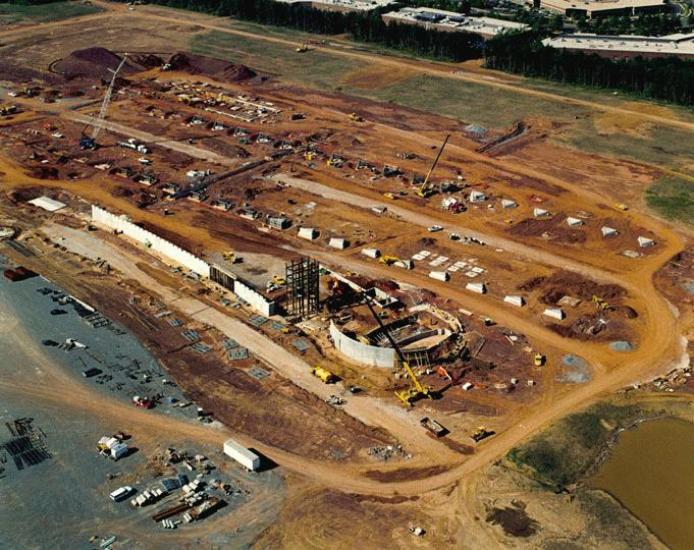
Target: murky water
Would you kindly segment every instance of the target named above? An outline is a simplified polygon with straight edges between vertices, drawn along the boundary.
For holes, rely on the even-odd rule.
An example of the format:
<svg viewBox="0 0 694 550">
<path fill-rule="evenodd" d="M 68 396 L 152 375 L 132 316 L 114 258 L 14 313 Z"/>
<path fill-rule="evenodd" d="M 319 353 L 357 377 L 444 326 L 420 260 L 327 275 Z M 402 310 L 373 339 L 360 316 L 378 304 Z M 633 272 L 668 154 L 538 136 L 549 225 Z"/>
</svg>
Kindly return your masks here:
<svg viewBox="0 0 694 550">
<path fill-rule="evenodd" d="M 603 464 L 598 473 L 590 482 L 591 486 L 608 491 L 640 519 L 667 545 L 674 550 L 694 548 L 694 423 L 672 418 L 643 422 L 636 430 L 622 432 L 611 457 Z"/>
</svg>

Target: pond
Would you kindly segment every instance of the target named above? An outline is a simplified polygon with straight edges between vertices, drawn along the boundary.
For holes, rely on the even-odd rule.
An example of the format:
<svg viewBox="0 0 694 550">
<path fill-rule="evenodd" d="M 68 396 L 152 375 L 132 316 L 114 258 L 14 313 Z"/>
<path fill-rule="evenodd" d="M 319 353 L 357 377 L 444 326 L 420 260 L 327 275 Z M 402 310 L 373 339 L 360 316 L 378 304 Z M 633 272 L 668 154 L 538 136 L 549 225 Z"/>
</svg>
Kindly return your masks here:
<svg viewBox="0 0 694 550">
<path fill-rule="evenodd" d="M 680 419 L 665 418 L 641 423 L 637 429 L 623 432 L 610 457 L 590 481 L 589 486 L 607 491 L 622 503 L 668 546 L 674 550 L 691 548 L 694 540 L 694 519 L 691 514 L 694 509 L 694 424 Z"/>
</svg>

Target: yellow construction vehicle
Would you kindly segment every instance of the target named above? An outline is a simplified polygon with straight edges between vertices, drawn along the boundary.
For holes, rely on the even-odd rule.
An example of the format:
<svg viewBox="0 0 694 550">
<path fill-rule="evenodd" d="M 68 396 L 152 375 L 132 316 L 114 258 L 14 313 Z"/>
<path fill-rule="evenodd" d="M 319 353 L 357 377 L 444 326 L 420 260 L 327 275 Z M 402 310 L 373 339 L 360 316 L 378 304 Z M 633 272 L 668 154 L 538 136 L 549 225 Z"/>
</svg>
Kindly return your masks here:
<svg viewBox="0 0 694 550">
<path fill-rule="evenodd" d="M 309 47 L 307 43 L 303 43 L 301 46 L 297 47 L 295 51 L 298 53 L 304 53 L 309 51 Z"/>
<path fill-rule="evenodd" d="M 236 258 L 235 253 L 234 251 L 228 251 L 223 253 L 223 257 L 225 260 L 233 263 L 234 262 Z"/>
<path fill-rule="evenodd" d="M 540 367 L 544 365 L 546 361 L 546 357 L 542 354 L 538 352 L 539 353 L 535 353 L 533 360 L 535 366 Z"/>
<path fill-rule="evenodd" d="M 413 406 L 414 402 L 423 397 L 433 399 L 436 395 L 432 388 L 422 385 L 402 353 L 399 347 L 388 330 L 383 323 L 380 317 L 375 311 L 371 303 L 371 297 L 366 294 L 363 294 L 364 299 L 371 313 L 376 320 L 383 333 L 387 338 L 390 344 L 395 351 L 411 381 L 410 387 L 404 390 L 394 392 L 397 397 L 407 406 Z"/>
<path fill-rule="evenodd" d="M 317 366 L 312 369 L 312 374 L 321 380 L 324 384 L 330 384 L 336 381 L 337 377 L 332 373 L 326 369 L 319 366 Z"/>
<path fill-rule="evenodd" d="M 315 156 L 315 153 L 312 151 L 306 151 L 304 154 L 304 156 L 305 160 L 310 161 L 314 160 Z"/>
<path fill-rule="evenodd" d="M 363 117 L 362 117 L 356 113 L 353 112 L 349 114 L 350 121 L 351 120 L 355 122 L 362 122 L 364 121 Z"/>
<path fill-rule="evenodd" d="M 495 434 L 494 430 L 487 430 L 484 426 L 480 426 L 472 433 L 470 437 L 474 442 L 478 442 L 482 440 Z"/>
<path fill-rule="evenodd" d="M 444 140 L 425 178 L 423 183 L 421 185 L 417 190 L 417 195 L 423 198 L 429 198 L 437 192 L 433 188 L 429 183 L 430 177 L 434 169 L 438 163 L 444 149 L 451 135 L 447 135 Z"/>
<path fill-rule="evenodd" d="M 393 193 L 389 192 L 387 192 L 383 194 L 384 197 L 389 199 L 391 200 L 395 200 L 396 198 L 396 197 Z"/>
<path fill-rule="evenodd" d="M 597 308 L 601 310 L 605 310 L 609 308 L 609 303 L 603 299 L 596 295 L 592 295 L 592 302 L 596 304 Z"/>
<path fill-rule="evenodd" d="M 629 209 L 628 205 L 627 205 L 623 203 L 616 203 L 615 206 L 618 209 L 623 211 L 627 211 Z"/>
<path fill-rule="evenodd" d="M 379 262 L 389 266 L 396 262 L 400 260 L 400 258 L 394 256 L 384 255 L 379 257 Z"/>
<path fill-rule="evenodd" d="M 272 279 L 272 283 L 279 286 L 283 286 L 286 285 L 286 279 L 283 277 L 279 275 L 273 275 Z"/>
</svg>

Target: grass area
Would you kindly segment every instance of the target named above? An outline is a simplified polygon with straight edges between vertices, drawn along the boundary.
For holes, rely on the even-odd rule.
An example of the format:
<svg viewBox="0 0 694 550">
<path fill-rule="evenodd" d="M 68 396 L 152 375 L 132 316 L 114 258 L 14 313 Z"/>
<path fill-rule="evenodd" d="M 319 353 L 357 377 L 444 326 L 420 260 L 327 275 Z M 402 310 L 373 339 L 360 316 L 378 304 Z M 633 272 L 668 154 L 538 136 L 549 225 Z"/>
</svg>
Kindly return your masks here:
<svg viewBox="0 0 694 550">
<path fill-rule="evenodd" d="M 623 158 L 627 158 L 660 166 L 667 166 L 675 168 L 694 163 L 694 150 L 691 146 L 692 134 L 687 131 L 665 126 L 652 126 L 638 136 L 631 135 L 621 132 L 606 134 L 599 133 L 592 118 L 575 121 L 570 130 L 559 139 L 560 142 L 586 152 Z"/>
<path fill-rule="evenodd" d="M 604 540 L 620 541 L 627 548 L 646 548 L 650 547 L 647 535 L 647 531 L 638 524 L 633 518 L 629 512 L 612 497 L 599 491 L 580 489 L 576 494 L 578 503 L 588 520 L 587 532 L 599 533 Z"/>
<path fill-rule="evenodd" d="M 80 2 L 57 2 L 53 3 L 40 5 L 23 5 L 0 3 L 0 24 L 29 23 L 37 23 L 60 20 L 99 12 L 103 9 L 93 5 L 83 4 Z"/>
<path fill-rule="evenodd" d="M 645 99 L 635 95 L 631 95 L 621 91 L 616 94 L 610 90 L 565 83 L 560 83 L 534 78 L 525 77 L 518 81 L 518 85 L 522 87 L 599 103 L 615 107 L 623 107 L 631 109 L 639 108 L 634 102 L 642 103 L 648 112 L 651 107 L 660 108 L 671 112 L 673 118 L 694 123 L 694 110 L 689 108 L 659 101 L 655 99 Z M 504 75 L 509 73 L 499 72 Z"/>
<path fill-rule="evenodd" d="M 418 75 L 394 85 L 379 89 L 355 91 L 350 89 L 349 92 L 384 101 L 391 101 L 402 105 L 451 117 L 490 128 L 507 126 L 524 117 L 545 116 L 560 120 L 568 121 L 587 111 L 579 107 L 569 106 L 479 84 L 426 75 Z"/>
<path fill-rule="evenodd" d="M 557 490 L 577 482 L 595 461 L 604 446 L 617 428 L 627 426 L 644 413 L 638 406 L 619 406 L 606 403 L 601 403 L 583 412 L 568 416 L 526 443 L 512 449 L 507 456 L 510 461 L 529 473 L 532 478 L 544 485 Z"/>
<path fill-rule="evenodd" d="M 323 51 L 314 51 L 304 54 L 297 54 L 292 47 L 267 42 L 260 39 L 232 36 L 216 31 L 194 36 L 190 49 L 195 53 L 207 55 L 245 64 L 255 69 L 277 75 L 284 80 L 306 86 L 312 86 L 331 91 L 337 90 L 352 95 L 382 101 L 388 101 L 492 128 L 507 126 L 524 116 L 550 116 L 559 120 L 573 120 L 578 114 L 586 113 L 585 109 L 542 100 L 503 90 L 497 90 L 484 85 L 425 75 L 414 76 L 396 84 L 370 88 L 359 88 L 341 84 L 345 76 L 359 70 L 367 71 L 376 66 L 363 63 Z M 302 35 L 294 37 L 300 40 Z"/>
<path fill-rule="evenodd" d="M 299 54 L 291 47 L 279 44 L 275 44 L 261 40 L 231 35 L 216 31 L 194 36 L 190 46 L 193 53 L 207 55 L 247 65 L 257 70 L 280 76 L 285 81 L 331 91 L 335 90 L 337 83 L 344 74 L 357 69 L 361 65 L 357 62 L 323 52 L 311 52 L 307 54 Z"/>
<path fill-rule="evenodd" d="M 645 196 L 648 205 L 660 215 L 668 219 L 680 221 L 690 224 L 694 224 L 694 183 L 680 179 L 671 177 L 662 177 L 653 184 L 646 192 Z"/>
</svg>

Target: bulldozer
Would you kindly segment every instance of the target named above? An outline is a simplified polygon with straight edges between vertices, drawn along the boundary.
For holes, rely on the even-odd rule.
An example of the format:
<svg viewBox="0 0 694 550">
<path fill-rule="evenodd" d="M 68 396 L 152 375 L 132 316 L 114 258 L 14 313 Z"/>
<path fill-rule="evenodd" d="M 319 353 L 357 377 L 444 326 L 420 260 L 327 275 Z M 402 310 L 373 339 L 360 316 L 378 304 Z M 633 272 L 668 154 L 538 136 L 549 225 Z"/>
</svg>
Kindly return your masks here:
<svg viewBox="0 0 694 550">
<path fill-rule="evenodd" d="M 478 442 L 491 436 L 496 433 L 492 430 L 487 430 L 484 426 L 480 426 L 470 436 L 473 441 L 477 443 Z"/>
<path fill-rule="evenodd" d="M 392 347 L 395 351 L 410 379 L 411 385 L 406 389 L 394 392 L 397 397 L 408 407 L 413 406 L 415 401 L 424 397 L 431 399 L 435 398 L 436 394 L 432 388 L 421 383 L 405 358 L 401 350 L 388 330 L 383 323 L 380 317 L 375 311 L 371 302 L 371 297 L 366 294 L 363 294 L 364 299 L 367 306 Z"/>
<path fill-rule="evenodd" d="M 450 134 L 445 137 L 445 138 L 421 186 L 417 190 L 417 196 L 424 198 L 428 198 L 436 194 L 436 190 L 429 184 L 429 180 L 432 173 L 439 161 L 443 151 L 450 137 Z"/>
<path fill-rule="evenodd" d="M 379 262 L 389 266 L 400 260 L 400 258 L 394 256 L 384 255 L 379 257 Z"/>
</svg>

